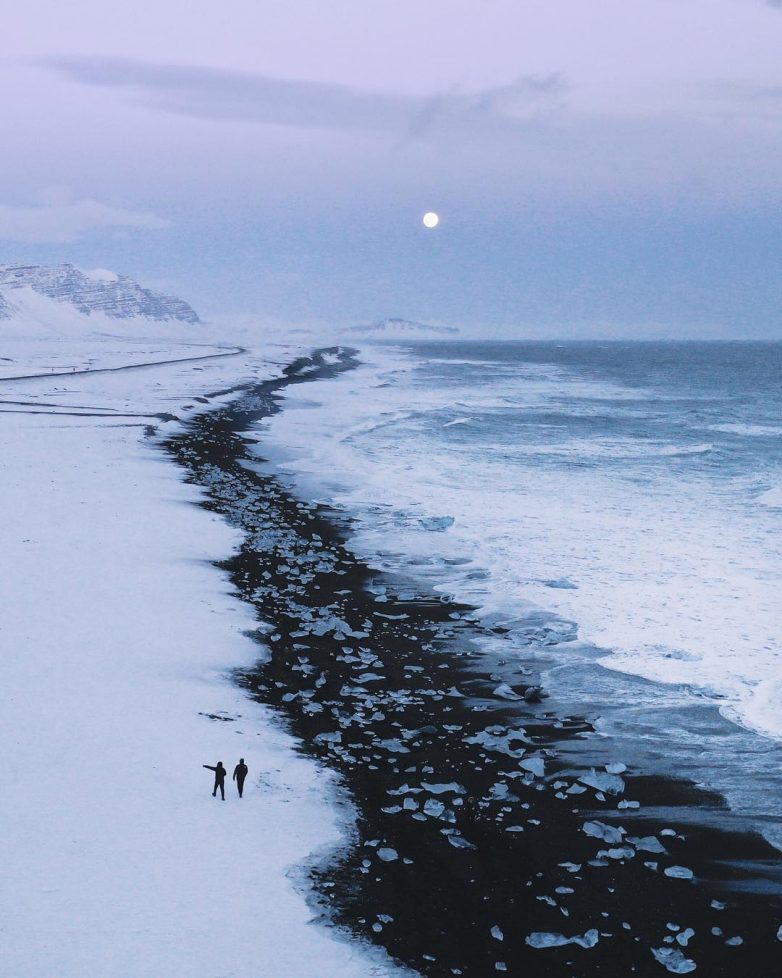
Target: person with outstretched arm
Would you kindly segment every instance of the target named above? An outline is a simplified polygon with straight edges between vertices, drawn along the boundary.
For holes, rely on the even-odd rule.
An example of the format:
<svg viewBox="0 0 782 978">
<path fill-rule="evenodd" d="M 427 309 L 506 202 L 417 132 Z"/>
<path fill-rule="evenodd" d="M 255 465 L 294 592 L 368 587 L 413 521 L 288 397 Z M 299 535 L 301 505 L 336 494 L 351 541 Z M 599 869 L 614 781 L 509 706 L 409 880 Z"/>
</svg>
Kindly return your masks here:
<svg viewBox="0 0 782 978">
<path fill-rule="evenodd" d="M 207 765 L 203 765 L 204 768 L 214 771 L 215 775 L 213 794 L 215 798 L 219 787 L 221 794 L 222 800 L 225 800 L 225 793 L 224 784 L 226 773 L 227 773 L 221 761 L 218 761 L 216 766 Z"/>
<path fill-rule="evenodd" d="M 233 773 L 233 780 L 236 782 L 239 796 L 242 799 L 244 782 L 248 772 L 248 768 L 242 757 L 236 766 Z"/>
</svg>

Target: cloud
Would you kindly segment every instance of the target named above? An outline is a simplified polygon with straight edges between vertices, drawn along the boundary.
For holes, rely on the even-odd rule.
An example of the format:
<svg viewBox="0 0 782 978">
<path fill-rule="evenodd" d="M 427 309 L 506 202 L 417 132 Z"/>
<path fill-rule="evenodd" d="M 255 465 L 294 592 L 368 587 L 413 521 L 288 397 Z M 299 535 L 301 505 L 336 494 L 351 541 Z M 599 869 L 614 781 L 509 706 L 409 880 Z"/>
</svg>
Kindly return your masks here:
<svg viewBox="0 0 782 978">
<path fill-rule="evenodd" d="M 470 93 L 455 90 L 432 97 L 414 96 L 363 90 L 343 85 L 275 78 L 251 73 L 197 66 L 174 66 L 118 58 L 62 57 L 44 62 L 81 84 L 123 90 L 146 105 L 176 114 L 209 119 L 306 128 L 422 135 L 436 130 L 472 130 L 476 128 L 515 129 L 554 107 L 565 86 L 559 75 L 523 76 L 509 85 Z"/>
<path fill-rule="evenodd" d="M 68 200 L 57 194 L 50 197 L 40 205 L 20 206 L 0 204 L 0 239 L 26 244 L 65 243 L 76 241 L 91 233 L 109 230 L 126 229 L 158 229 L 168 227 L 168 222 L 153 214 L 112 207 L 91 199 Z"/>
<path fill-rule="evenodd" d="M 421 136 L 437 131 L 469 131 L 492 129 L 499 131 L 515 131 L 540 121 L 556 109 L 567 86 L 559 73 L 540 76 L 522 76 L 508 85 L 485 89 L 474 93 L 463 93 L 458 90 L 428 99 L 421 99 L 412 116 L 409 131 L 412 136 Z"/>
<path fill-rule="evenodd" d="M 763 85 L 742 80 L 723 80 L 694 86 L 693 90 L 699 100 L 699 105 L 707 107 L 710 113 L 724 119 L 732 117 L 744 119 L 753 119 L 779 123 L 782 119 L 782 85 Z"/>
</svg>

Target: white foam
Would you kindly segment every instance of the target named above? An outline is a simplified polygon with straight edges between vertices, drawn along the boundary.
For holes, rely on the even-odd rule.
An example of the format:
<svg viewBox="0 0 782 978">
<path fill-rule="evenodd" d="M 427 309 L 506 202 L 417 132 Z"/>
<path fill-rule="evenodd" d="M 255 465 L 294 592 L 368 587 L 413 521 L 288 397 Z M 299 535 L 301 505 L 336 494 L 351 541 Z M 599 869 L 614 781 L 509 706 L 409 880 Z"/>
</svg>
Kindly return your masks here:
<svg viewBox="0 0 782 978">
<path fill-rule="evenodd" d="M 782 486 L 777 486 L 762 493 L 757 500 L 761 505 L 772 508 L 782 508 Z"/>
</svg>

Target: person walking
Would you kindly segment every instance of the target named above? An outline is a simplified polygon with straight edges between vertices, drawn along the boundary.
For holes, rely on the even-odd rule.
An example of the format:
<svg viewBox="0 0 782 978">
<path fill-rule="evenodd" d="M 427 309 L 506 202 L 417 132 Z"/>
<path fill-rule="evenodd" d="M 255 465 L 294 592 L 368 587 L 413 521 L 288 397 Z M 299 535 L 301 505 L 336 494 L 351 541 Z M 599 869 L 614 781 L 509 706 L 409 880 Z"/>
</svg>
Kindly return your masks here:
<svg viewBox="0 0 782 978">
<path fill-rule="evenodd" d="M 221 794 L 222 800 L 225 800 L 225 791 L 224 784 L 226 773 L 227 773 L 221 761 L 218 761 L 216 766 L 207 765 L 203 765 L 204 768 L 214 771 L 215 775 L 213 794 L 215 798 L 219 787 Z"/>
<path fill-rule="evenodd" d="M 236 766 L 233 773 L 233 780 L 236 782 L 239 796 L 242 799 L 244 782 L 248 772 L 248 768 L 242 757 Z"/>
</svg>

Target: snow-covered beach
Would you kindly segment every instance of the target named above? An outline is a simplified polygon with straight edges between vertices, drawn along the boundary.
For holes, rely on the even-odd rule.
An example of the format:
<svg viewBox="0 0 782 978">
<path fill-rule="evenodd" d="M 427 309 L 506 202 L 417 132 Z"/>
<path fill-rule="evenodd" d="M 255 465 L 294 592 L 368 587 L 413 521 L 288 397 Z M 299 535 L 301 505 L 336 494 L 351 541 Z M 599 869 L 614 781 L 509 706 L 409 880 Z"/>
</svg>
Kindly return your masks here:
<svg viewBox="0 0 782 978">
<path fill-rule="evenodd" d="M 293 350 L 267 345 L 266 352 L 205 360 L 94 374 L 87 370 L 205 355 L 181 330 L 167 329 L 148 343 L 118 338 L 4 340 L 0 398 L 0 545 L 4 569 L 0 603 L 1 739 L 6 771 L 3 795 L 2 973 L 17 978 L 47 975 L 113 978 L 158 974 L 187 978 L 196 976 L 317 975 L 352 978 L 393 973 L 381 956 L 310 923 L 314 913 L 296 883 L 297 867 L 343 841 L 350 828 L 350 808 L 335 807 L 335 787 L 328 773 L 296 752 L 293 741 L 233 684 L 229 670 L 253 664 L 261 649 L 243 634 L 256 623 L 211 562 L 230 555 L 238 536 L 215 516 L 194 505 L 200 495 L 143 435 L 159 414 L 188 414 L 206 391 L 229 387 L 240 379 L 273 375 Z M 251 771 L 242 801 L 229 781 L 225 803 L 211 797 L 211 773 L 200 766 L 222 760 L 230 771 L 242 755 Z M 79 373 L 15 381 L 13 376 L 73 369 Z"/>
</svg>

